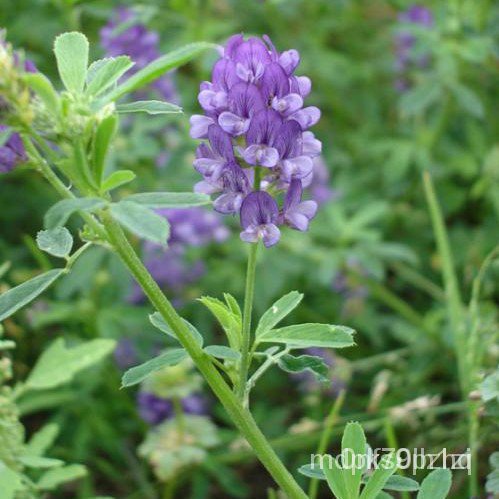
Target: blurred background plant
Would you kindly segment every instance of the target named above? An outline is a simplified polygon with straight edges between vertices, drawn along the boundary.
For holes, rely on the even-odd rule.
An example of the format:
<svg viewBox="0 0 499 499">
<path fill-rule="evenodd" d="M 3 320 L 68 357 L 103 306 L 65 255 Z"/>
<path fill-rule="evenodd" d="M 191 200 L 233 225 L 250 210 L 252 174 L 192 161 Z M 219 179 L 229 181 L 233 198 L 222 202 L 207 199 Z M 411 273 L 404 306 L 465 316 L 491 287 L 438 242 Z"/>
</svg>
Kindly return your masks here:
<svg viewBox="0 0 499 499">
<path fill-rule="evenodd" d="M 455 0 L 427 2 L 339 0 L 289 1 L 198 0 L 158 2 L 62 1 L 37 2 L 0 0 L 0 25 L 20 54 L 49 76 L 57 73 L 48 41 L 63 30 L 76 29 L 85 33 L 99 56 L 129 54 L 139 68 L 170 49 L 198 39 L 220 43 L 233 33 L 268 34 L 280 49 L 297 48 L 303 57 L 300 70 L 315 82 L 310 100 L 323 111 L 315 132 L 324 145 L 311 195 L 322 205 L 307 235 L 285 234 L 278 251 L 267 251 L 261 261 L 255 303 L 258 314 L 274 299 L 291 289 L 303 290 L 308 299 L 295 314 L 302 321 L 342 322 L 356 329 L 358 347 L 339 356 L 323 351 L 332 385 L 323 387 L 310 380 L 274 372 L 255 388 L 254 416 L 291 467 L 298 467 L 318 445 L 324 422 L 339 389 L 347 389 L 341 413 L 331 431 L 331 447 L 336 449 L 344 421 L 360 419 L 373 444 L 464 451 L 472 444 L 478 472 L 470 482 L 465 472 L 455 472 L 452 498 L 498 492 L 496 463 L 498 400 L 498 303 L 497 222 L 499 211 L 499 4 L 485 0 Z M 118 340 L 114 362 L 108 361 L 76 378 L 76 386 L 59 386 L 15 403 L 29 436 L 48 423 L 58 425 L 59 435 L 51 456 L 86 465 L 90 472 L 52 497 L 90 497 L 101 495 L 135 498 L 178 497 L 263 497 L 270 481 L 252 459 L 250 452 L 228 427 L 225 413 L 202 393 L 202 386 L 187 365 L 179 372 L 166 371 L 136 391 L 117 391 L 121 370 L 139 363 L 166 346 L 147 319 L 149 310 L 117 259 L 98 247 L 87 251 L 55 289 L 24 312 L 4 322 L 5 338 L 18 344 L 11 358 L 14 380 L 25 380 L 30 367 L 56 336 L 85 342 L 101 338 Z M 202 327 L 208 340 L 222 337 L 208 313 L 196 300 L 206 288 L 215 297 L 228 290 L 239 298 L 243 292 L 245 255 L 240 250 L 236 219 L 220 219 L 204 207 L 186 212 L 164 212 L 172 225 L 171 245 L 167 252 L 148 243 L 141 250 L 149 269 L 184 315 Z M 0 177 L 0 264 L 4 263 L 0 286 L 2 291 L 51 266 L 50 258 L 39 251 L 30 235 L 42 228 L 42 215 L 56 198 L 47 185 L 24 165 L 15 138 L 0 131 L 0 172 L 11 171 Z M 198 177 L 192 166 L 196 144 L 189 136 L 185 115 L 153 117 L 138 114 L 124 121 L 110 162 L 135 173 L 140 190 L 189 190 Z M 191 114 L 198 111 L 198 82 L 207 79 L 214 56 L 207 55 L 152 84 L 148 97 L 175 101 Z M 186 391 L 172 395 L 167 389 L 180 375 Z"/>
</svg>

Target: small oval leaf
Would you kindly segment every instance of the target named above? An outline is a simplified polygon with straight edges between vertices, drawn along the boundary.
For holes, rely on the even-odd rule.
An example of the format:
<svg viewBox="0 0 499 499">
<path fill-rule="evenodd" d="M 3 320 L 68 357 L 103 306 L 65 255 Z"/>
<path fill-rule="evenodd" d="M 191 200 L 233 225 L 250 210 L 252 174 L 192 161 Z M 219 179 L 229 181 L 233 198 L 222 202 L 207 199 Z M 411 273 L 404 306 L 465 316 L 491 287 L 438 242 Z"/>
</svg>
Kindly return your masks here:
<svg viewBox="0 0 499 499">
<path fill-rule="evenodd" d="M 139 237 L 161 245 L 166 247 L 169 234 L 169 225 L 166 219 L 148 208 L 133 202 L 127 201 L 121 201 L 110 206 L 111 213 L 116 220 L 125 227 Z"/>
<path fill-rule="evenodd" d="M 183 208 L 200 206 L 209 204 L 211 203 L 211 199 L 208 195 L 188 192 L 185 193 L 181 192 L 176 193 L 164 192 L 151 192 L 147 193 L 142 193 L 134 194 L 124 199 L 151 208 Z"/>
<path fill-rule="evenodd" d="M 19 285 L 0 295 L 0 321 L 1 321 L 13 314 L 18 310 L 33 300 L 44 291 L 57 279 L 65 272 L 65 269 L 53 269 Z"/>
<path fill-rule="evenodd" d="M 122 378 L 122 387 L 129 387 L 139 383 L 155 372 L 165 367 L 176 365 L 188 357 L 186 350 L 179 348 L 169 350 L 158 356 L 140 365 L 134 367 L 125 372 Z"/>
<path fill-rule="evenodd" d="M 54 256 L 62 258 L 68 256 L 71 251 L 73 244 L 73 238 L 69 231 L 64 227 L 56 227 L 56 228 L 47 230 L 39 231 L 36 239 L 38 247 L 42 250 Z"/>
</svg>

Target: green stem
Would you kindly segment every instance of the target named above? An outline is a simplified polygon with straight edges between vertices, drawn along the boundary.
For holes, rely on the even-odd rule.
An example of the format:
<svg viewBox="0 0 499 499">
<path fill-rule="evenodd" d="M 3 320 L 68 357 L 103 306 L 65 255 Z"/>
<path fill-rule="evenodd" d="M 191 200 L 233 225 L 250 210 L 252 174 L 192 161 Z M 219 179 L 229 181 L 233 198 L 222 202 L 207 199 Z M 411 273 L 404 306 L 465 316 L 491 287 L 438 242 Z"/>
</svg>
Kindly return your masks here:
<svg viewBox="0 0 499 499">
<path fill-rule="evenodd" d="M 490 265 L 499 255 L 499 246 L 496 246 L 487 256 L 482 264 L 476 277 L 473 282 L 472 290 L 472 294 L 469 307 L 469 313 L 471 326 L 469 335 L 467 341 L 467 369 L 469 373 L 470 390 L 474 389 L 477 378 L 477 371 L 482 363 L 482 355 L 479 354 L 485 349 L 481 341 L 480 334 L 480 321 L 479 304 L 481 288 L 483 280 Z M 478 412 L 480 405 L 473 401 L 469 402 L 469 427 L 468 440 L 470 449 L 471 469 L 471 473 L 469 483 L 469 489 L 470 497 L 477 497 L 479 494 L 479 480 L 477 468 L 477 463 L 479 447 L 479 428 L 480 424 Z"/>
<path fill-rule="evenodd" d="M 479 443 L 478 439 L 479 433 L 479 416 L 478 412 L 480 404 L 476 402 L 470 402 L 469 407 L 469 412 L 468 416 L 469 420 L 469 427 L 468 440 L 470 451 L 471 473 L 469 479 L 469 490 L 470 498 L 474 498 L 479 497 L 479 488 L 478 465 L 477 461 L 478 457 Z"/>
<path fill-rule="evenodd" d="M 250 359 L 251 336 L 251 320 L 253 305 L 255 283 L 257 254 L 259 243 L 251 244 L 250 248 L 247 267 L 245 293 L 242 328 L 242 343 L 241 352 L 240 375 L 238 386 L 238 395 L 241 400 L 245 398 L 246 384 L 251 358 Z"/>
<path fill-rule="evenodd" d="M 341 390 L 325 422 L 324 427 L 316 453 L 319 455 L 324 455 L 327 449 L 333 429 L 337 421 L 339 413 L 343 404 L 346 391 Z M 319 483 L 319 479 L 311 479 L 308 492 L 309 499 L 315 499 L 317 496 Z"/>
<path fill-rule="evenodd" d="M 464 335 L 462 302 L 459 287 L 449 240 L 442 212 L 439 205 L 431 177 L 428 171 L 423 172 L 423 181 L 425 193 L 435 236 L 439 255 L 441 260 L 446 302 L 447 316 L 452 332 L 457 360 L 459 379 L 463 400 L 467 400 L 468 378 L 468 374 L 465 367 L 466 357 L 466 347 Z"/>
<path fill-rule="evenodd" d="M 174 332 L 182 345 L 187 351 L 196 365 L 238 429 L 248 442 L 261 462 L 267 469 L 277 483 L 290 499 L 306 499 L 306 495 L 280 460 L 255 422 L 249 411 L 245 409 L 225 381 L 219 371 L 215 368 L 210 359 L 196 342 L 192 342 L 190 333 L 185 323 L 176 311 L 142 263 L 117 222 L 111 216 L 106 210 L 101 213 L 105 229 L 115 250 L 141 287 L 148 298 Z"/>
<path fill-rule="evenodd" d="M 285 355 L 291 350 L 287 347 L 276 355 L 269 355 L 263 363 L 254 373 L 249 379 L 246 384 L 245 390 L 244 403 L 245 407 L 249 405 L 249 396 L 252 389 L 255 385 L 258 379 L 271 367 L 278 362 L 279 359 Z"/>
<path fill-rule="evenodd" d="M 469 306 L 470 328 L 470 332 L 468 336 L 466 349 L 467 353 L 467 364 L 470 375 L 470 390 L 474 389 L 474 384 L 476 381 L 476 371 L 482 362 L 482 355 L 479 354 L 485 350 L 480 340 L 480 320 L 479 303 L 482 283 L 488 269 L 492 263 L 499 255 L 499 244 L 487 255 L 479 270 L 477 275 L 473 281 L 471 298 Z"/>
<path fill-rule="evenodd" d="M 398 449 L 399 447 L 397 438 L 391 417 L 389 414 L 385 420 L 384 428 L 387 441 L 388 447 L 394 449 Z M 409 493 L 405 491 L 401 492 L 401 499 L 410 499 Z M 405 473 L 403 469 L 399 469 L 395 472 L 405 477 Z"/>
</svg>

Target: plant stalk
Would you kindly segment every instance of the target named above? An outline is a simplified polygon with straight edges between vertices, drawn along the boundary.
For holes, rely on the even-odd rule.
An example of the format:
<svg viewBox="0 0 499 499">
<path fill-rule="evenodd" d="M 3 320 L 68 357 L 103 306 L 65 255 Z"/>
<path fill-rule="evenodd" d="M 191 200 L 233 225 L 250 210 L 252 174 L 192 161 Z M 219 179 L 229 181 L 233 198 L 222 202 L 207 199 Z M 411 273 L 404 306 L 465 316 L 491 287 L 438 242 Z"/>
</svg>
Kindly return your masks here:
<svg viewBox="0 0 499 499">
<path fill-rule="evenodd" d="M 246 439 L 259 459 L 269 472 L 279 486 L 287 495 L 291 499 L 306 499 L 307 496 L 280 460 L 255 422 L 249 411 L 243 407 L 241 403 L 212 363 L 209 357 L 196 342 L 191 341 L 191 335 L 186 325 L 142 263 L 129 242 L 120 226 L 107 211 L 101 211 L 101 217 L 110 241 L 116 252 L 139 284 L 148 298 L 174 332 L 182 345 L 187 351 L 213 391 L 220 401 L 237 428 Z"/>
<path fill-rule="evenodd" d="M 255 286 L 257 254 L 259 242 L 250 246 L 247 268 L 242 328 L 242 339 L 241 356 L 239 381 L 237 389 L 237 393 L 240 400 L 244 400 L 246 389 L 246 385 L 250 363 L 251 331 L 251 321 L 253 308 L 254 290 Z"/>
</svg>

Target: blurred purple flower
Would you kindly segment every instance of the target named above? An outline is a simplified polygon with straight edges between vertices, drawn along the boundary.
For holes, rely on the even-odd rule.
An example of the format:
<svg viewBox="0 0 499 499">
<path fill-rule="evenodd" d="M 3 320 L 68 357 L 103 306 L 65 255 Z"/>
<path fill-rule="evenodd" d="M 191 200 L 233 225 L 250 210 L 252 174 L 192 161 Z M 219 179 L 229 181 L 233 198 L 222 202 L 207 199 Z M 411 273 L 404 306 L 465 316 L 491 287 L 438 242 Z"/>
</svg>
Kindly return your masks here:
<svg viewBox="0 0 499 499">
<path fill-rule="evenodd" d="M 206 415 L 209 413 L 208 406 L 208 402 L 206 398 L 200 394 L 196 393 L 188 396 L 182 399 L 181 403 L 183 410 L 186 414 L 199 415 Z"/>
<path fill-rule="evenodd" d="M 137 396 L 138 411 L 141 418 L 146 422 L 152 425 L 157 425 L 165 420 L 175 416 L 174 404 L 172 400 L 159 397 L 149 392 L 140 391 Z M 202 394 L 194 393 L 180 400 L 180 403 L 185 414 L 198 415 L 208 415 L 208 404 L 206 399 Z"/>
<path fill-rule="evenodd" d="M 155 425 L 160 423 L 173 415 L 173 403 L 169 400 L 159 397 L 149 392 L 139 391 L 137 397 L 138 410 L 141 418 L 146 422 L 150 424 Z"/>
<path fill-rule="evenodd" d="M 220 58 L 214 65 L 211 80 L 201 83 L 198 99 L 205 114 L 191 116 L 191 134 L 193 138 L 207 139 L 209 144 L 203 143 L 198 147 L 194 167 L 203 177 L 203 181 L 196 184 L 195 191 L 220 195 L 214 202 L 214 209 L 225 214 L 240 214 L 243 241 L 255 243 L 262 237 L 266 247 L 277 244 L 280 236 L 278 225 L 287 222 L 293 229 L 306 230 L 309 221 L 315 214 L 316 202 L 296 200 L 296 193 L 301 194 L 301 184 L 311 184 L 313 175 L 313 158 L 321 153 L 321 144 L 308 129 L 320 119 L 320 110 L 315 107 L 304 107 L 304 100 L 311 90 L 310 78 L 293 74 L 301 59 L 296 49 L 278 53 L 268 37 L 244 39 L 243 35 L 234 35 L 228 40 Z M 287 216 L 279 207 L 276 201 L 281 192 L 287 193 L 292 184 L 294 189 L 288 193 Z M 292 211 L 307 210 L 306 218 L 297 223 Z"/>
<path fill-rule="evenodd" d="M 337 198 L 338 192 L 331 187 L 330 180 L 330 174 L 327 166 L 322 157 L 320 156 L 314 159 L 313 175 L 311 175 L 309 179 L 308 177 L 302 181 L 303 187 L 305 189 L 309 192 L 313 200 L 319 205 L 329 202 Z"/>
<path fill-rule="evenodd" d="M 229 234 L 228 228 L 224 226 L 219 215 L 210 211 L 200 208 L 188 208 L 186 209 L 168 209 L 158 210 L 158 213 L 164 216 L 169 221 L 171 229 L 169 243 L 170 245 L 179 244 L 187 246 L 203 246 L 212 242 L 221 242 L 228 238 Z"/>
<path fill-rule="evenodd" d="M 185 209 L 168 209 L 156 210 L 159 214 L 167 218 L 170 224 L 170 233 L 169 246 L 166 250 L 161 246 L 147 241 L 143 246 L 143 257 L 146 267 L 159 285 L 170 290 L 178 297 L 186 286 L 200 279 L 205 271 L 204 263 L 200 260 L 193 262 L 187 261 L 185 253 L 188 247 L 200 247 L 205 246 L 212 242 L 221 242 L 229 236 L 229 231 L 223 224 L 220 216 L 213 212 L 200 208 L 189 208 Z M 135 282 L 129 299 L 130 303 L 140 303 L 144 297 L 142 290 Z"/>
<path fill-rule="evenodd" d="M 410 82 L 406 73 L 413 67 L 425 69 L 429 62 L 429 54 L 423 54 L 415 57 L 413 53 L 414 46 L 417 41 L 416 35 L 412 32 L 405 30 L 401 27 L 397 32 L 395 36 L 395 50 L 396 56 L 395 69 L 398 75 L 395 84 L 397 90 L 401 92 L 406 91 L 410 86 Z M 429 29 L 433 26 L 433 16 L 430 9 L 421 5 L 413 5 L 405 11 L 398 14 L 398 22 L 402 24 L 412 24 Z"/>
<path fill-rule="evenodd" d="M 8 127 L 0 124 L 0 173 L 7 173 L 14 169 L 18 164 L 27 160 L 26 152 L 21 138 L 19 134 L 14 132 L 9 134 L 8 131 Z"/>
<path fill-rule="evenodd" d="M 125 370 L 133 366 L 138 363 L 138 359 L 137 350 L 135 345 L 133 341 L 129 338 L 121 338 L 118 342 L 116 347 L 114 351 L 114 355 L 115 361 L 117 365 L 120 369 Z"/>
<path fill-rule="evenodd" d="M 121 55 L 128 55 L 135 64 L 127 73 L 128 77 L 146 66 L 160 56 L 158 33 L 148 30 L 146 26 L 138 21 L 136 11 L 132 8 L 120 6 L 115 9 L 112 19 L 100 30 L 100 42 L 108 57 L 115 57 Z M 167 74 L 154 81 L 152 85 L 164 99 L 176 103 L 178 99 L 174 85 L 170 75 Z"/>
</svg>

